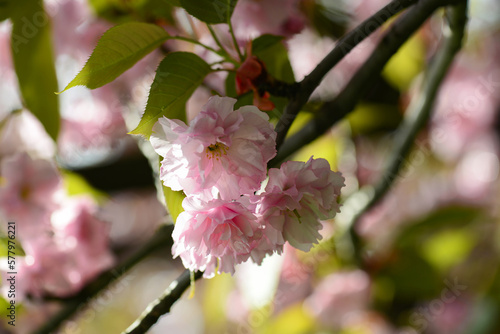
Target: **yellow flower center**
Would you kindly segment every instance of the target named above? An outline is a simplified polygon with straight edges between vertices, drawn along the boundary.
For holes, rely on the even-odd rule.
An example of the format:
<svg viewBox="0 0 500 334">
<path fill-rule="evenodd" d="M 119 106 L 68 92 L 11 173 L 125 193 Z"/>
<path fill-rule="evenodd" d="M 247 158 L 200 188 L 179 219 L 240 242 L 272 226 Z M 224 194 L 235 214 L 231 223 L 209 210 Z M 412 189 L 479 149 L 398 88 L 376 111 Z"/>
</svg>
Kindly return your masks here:
<svg viewBox="0 0 500 334">
<path fill-rule="evenodd" d="M 214 159 L 219 160 L 219 158 L 223 155 L 227 155 L 228 146 L 225 145 L 219 142 L 215 143 L 216 144 L 211 145 L 206 148 L 206 155 L 208 159 Z"/>
</svg>

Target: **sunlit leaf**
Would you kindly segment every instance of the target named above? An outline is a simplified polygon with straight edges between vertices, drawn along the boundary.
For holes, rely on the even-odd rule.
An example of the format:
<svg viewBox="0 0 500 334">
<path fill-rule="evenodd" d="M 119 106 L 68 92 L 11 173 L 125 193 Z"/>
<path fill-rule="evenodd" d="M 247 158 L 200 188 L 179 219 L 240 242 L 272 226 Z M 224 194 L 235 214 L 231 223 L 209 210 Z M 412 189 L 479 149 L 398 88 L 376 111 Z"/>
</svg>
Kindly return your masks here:
<svg viewBox="0 0 500 334">
<path fill-rule="evenodd" d="M 91 89 L 100 87 L 112 81 L 128 69 L 132 67 L 135 63 L 161 45 L 168 37 L 167 32 L 157 25 L 137 22 L 129 22 L 112 28 L 105 32 L 82 70 L 66 87 L 63 91 L 78 85 L 83 85 Z"/>
<path fill-rule="evenodd" d="M 301 304 L 295 304 L 282 311 L 279 315 L 271 320 L 263 326 L 263 330 L 257 332 L 263 334 L 270 334 L 279 333 L 296 334 L 311 333 L 315 327 L 316 320 L 312 318 L 309 314 L 305 312 Z"/>
<path fill-rule="evenodd" d="M 478 208 L 470 207 L 451 206 L 451 207 L 442 208 L 433 212 L 427 216 L 408 225 L 408 227 L 403 230 L 397 238 L 395 246 L 399 248 L 412 248 L 416 245 L 420 245 L 429 238 L 429 236 L 440 231 L 452 228 L 461 228 L 475 221 L 480 214 L 480 210 Z"/>
<path fill-rule="evenodd" d="M 65 188 L 69 196 L 78 195 L 87 195 L 91 197 L 98 202 L 103 202 L 107 198 L 106 194 L 96 189 L 86 181 L 83 177 L 78 174 L 71 172 L 67 171 L 63 171 L 62 174 Z"/>
<path fill-rule="evenodd" d="M 180 0 L 180 5 L 190 14 L 202 21 L 209 24 L 228 23 L 230 19 L 238 0 Z"/>
<path fill-rule="evenodd" d="M 464 229 L 442 231 L 431 236 L 431 238 L 423 243 L 421 253 L 427 260 L 437 268 L 443 270 L 443 271 L 448 269 L 452 266 L 459 263 L 465 259 L 472 249 L 476 241 L 475 235 L 471 233 L 471 231 Z"/>
<path fill-rule="evenodd" d="M 167 55 L 162 61 L 157 69 L 155 78 L 151 87 L 145 111 L 137 128 L 132 131 L 131 134 L 141 134 L 148 138 L 151 134 L 153 126 L 162 115 L 172 119 L 186 120 L 185 107 L 187 101 L 195 90 L 203 81 L 206 76 L 211 70 L 208 64 L 199 57 L 194 54 L 185 52 L 175 52 Z"/>
<path fill-rule="evenodd" d="M 25 106 L 38 118 L 49 135 L 56 141 L 59 131 L 60 122 L 58 97 L 54 94 L 58 89 L 54 61 L 50 19 L 44 10 L 42 2 L 38 0 L 23 1 L 23 6 L 19 6 L 15 11 L 15 15 L 12 18 L 13 25 L 11 39 L 11 45 L 15 70 L 18 78 L 20 89 Z"/>
<path fill-rule="evenodd" d="M 182 191 L 174 191 L 169 188 L 165 186 L 162 186 L 166 204 L 169 213 L 172 219 L 175 224 L 177 218 L 180 213 L 184 211 L 182 206 L 182 202 L 186 196 L 184 194 Z"/>
<path fill-rule="evenodd" d="M 205 287 L 203 290 L 203 310 L 207 327 L 212 332 L 222 332 L 222 326 L 226 323 L 227 309 L 227 299 L 233 291 L 235 283 L 233 277 L 229 274 L 223 273 L 217 275 L 213 278 L 205 281 Z"/>
<path fill-rule="evenodd" d="M 415 77 L 422 71 L 425 63 L 425 46 L 420 35 L 417 34 L 409 39 L 390 60 L 386 65 L 383 71 L 384 77 L 388 80 L 390 84 L 402 91 L 406 91 Z"/>
<path fill-rule="evenodd" d="M 402 119 L 402 115 L 396 106 L 382 104 L 366 103 L 361 103 L 346 117 L 350 124 L 353 135 L 364 134 L 369 134 L 373 132 L 387 130 L 393 130 L 398 126 Z"/>
</svg>

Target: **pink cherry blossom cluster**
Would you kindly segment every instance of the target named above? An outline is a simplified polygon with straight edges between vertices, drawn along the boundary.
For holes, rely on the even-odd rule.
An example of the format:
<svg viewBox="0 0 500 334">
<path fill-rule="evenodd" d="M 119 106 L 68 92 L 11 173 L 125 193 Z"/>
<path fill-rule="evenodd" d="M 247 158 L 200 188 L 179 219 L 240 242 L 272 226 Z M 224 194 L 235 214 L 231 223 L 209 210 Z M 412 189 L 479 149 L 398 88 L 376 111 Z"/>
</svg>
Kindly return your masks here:
<svg viewBox="0 0 500 334">
<path fill-rule="evenodd" d="M 193 271 L 198 270 L 204 271 L 204 276 L 209 277 L 222 272 L 234 273 L 235 265 L 251 259 L 259 265 L 267 254 L 281 253 L 286 240 L 296 248 L 307 251 L 322 238 L 319 232 L 322 226 L 319 220 L 332 219 L 340 209 L 337 200 L 345 180 L 339 172 L 332 172 L 328 162 L 323 159 L 311 159 L 307 162 L 289 161 L 283 164 L 280 169 L 272 168 L 267 174 L 267 164 L 276 154 L 276 134 L 266 114 L 253 106 L 245 106 L 233 111 L 236 99 L 213 96 L 188 126 L 184 122 L 163 117 L 155 124 L 150 140 L 155 151 L 162 157 L 160 177 L 164 185 L 174 190 L 183 190 L 186 196 L 182 204 L 185 211 L 178 216 L 173 234 L 173 256 L 181 258 L 185 267 Z M 267 185 L 262 185 L 268 175 Z"/>
<path fill-rule="evenodd" d="M 26 153 L 19 153 L 2 159 L 0 170 L 2 181 L 0 185 L 0 221 L 11 221 L 16 223 L 16 241 L 23 249 L 25 254 L 22 258 L 19 248 L 17 254 L 16 269 L 18 273 L 18 296 L 22 297 L 28 294 L 36 297 L 45 295 L 64 297 L 72 295 L 80 290 L 85 284 L 115 262 L 109 248 L 108 225 L 96 218 L 97 205 L 91 198 L 83 196 L 68 196 L 65 191 L 60 173 L 50 160 L 32 158 Z M 8 261 L 1 261 L 0 265 L 5 265 Z M 5 268 L 1 270 L 12 271 Z"/>
</svg>

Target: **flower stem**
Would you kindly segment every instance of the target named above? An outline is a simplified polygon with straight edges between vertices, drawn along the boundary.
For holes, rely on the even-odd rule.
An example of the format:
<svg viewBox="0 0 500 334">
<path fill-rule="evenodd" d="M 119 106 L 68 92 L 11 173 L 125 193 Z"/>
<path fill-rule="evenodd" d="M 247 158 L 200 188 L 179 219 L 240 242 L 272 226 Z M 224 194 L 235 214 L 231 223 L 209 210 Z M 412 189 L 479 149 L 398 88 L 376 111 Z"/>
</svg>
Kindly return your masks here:
<svg viewBox="0 0 500 334">
<path fill-rule="evenodd" d="M 211 25 L 207 24 L 207 26 L 212 36 L 212 37 L 218 46 L 223 55 L 224 58 L 229 61 L 235 64 L 237 64 L 237 61 L 234 60 L 229 53 L 224 47 L 220 41 Z"/>
<path fill-rule="evenodd" d="M 223 52 L 216 50 L 215 49 L 196 40 L 188 37 L 178 36 L 170 36 L 169 39 L 172 39 L 184 41 L 197 45 L 201 46 L 206 49 L 220 56 L 224 57 L 225 55 Z"/>
</svg>

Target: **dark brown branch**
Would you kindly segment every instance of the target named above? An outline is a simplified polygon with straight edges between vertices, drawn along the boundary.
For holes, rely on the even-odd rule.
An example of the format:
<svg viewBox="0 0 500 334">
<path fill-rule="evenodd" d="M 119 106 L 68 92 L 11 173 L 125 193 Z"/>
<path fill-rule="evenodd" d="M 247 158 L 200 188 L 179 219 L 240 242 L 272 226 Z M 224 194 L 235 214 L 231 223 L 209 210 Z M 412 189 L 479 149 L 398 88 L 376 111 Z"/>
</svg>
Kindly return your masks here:
<svg viewBox="0 0 500 334">
<path fill-rule="evenodd" d="M 320 109 L 316 117 L 308 123 L 298 132 L 292 136 L 286 141 L 278 152 L 278 155 L 270 162 L 270 166 L 276 166 L 299 148 L 309 143 L 323 134 L 337 122 L 342 119 L 351 112 L 364 94 L 369 88 L 389 60 L 410 37 L 432 14 L 436 9 L 457 2 L 453 0 L 421 0 L 398 19 L 381 41 L 365 63 L 358 70 L 338 96 L 331 101 L 325 103 Z"/>
<path fill-rule="evenodd" d="M 279 150 L 290 127 L 297 114 L 309 99 L 314 90 L 319 86 L 324 77 L 337 63 L 355 47 L 393 16 L 404 9 L 418 2 L 418 0 L 394 0 L 362 23 L 339 40 L 337 44 L 331 52 L 318 64 L 314 70 L 299 83 L 298 92 L 289 102 L 285 109 L 283 114 L 276 126 L 276 131 L 278 132 L 277 141 L 277 149 Z"/>
<path fill-rule="evenodd" d="M 467 18 L 467 0 L 447 9 L 449 32 L 441 48 L 435 56 L 428 69 L 420 92 L 412 101 L 407 111 L 405 119 L 398 130 L 394 139 L 394 148 L 385 170 L 378 183 L 373 187 L 364 188 L 354 194 L 345 201 L 344 206 L 349 206 L 353 203 L 351 218 L 343 224 L 347 229 L 348 233 L 344 235 L 343 245 L 351 243 L 351 250 L 358 263 L 363 263 L 361 256 L 361 242 L 356 232 L 355 228 L 359 218 L 382 199 L 397 178 L 406 157 L 410 151 L 419 132 L 428 123 L 439 88 L 462 44 Z M 359 205 L 361 197 L 365 199 L 363 205 Z M 349 238 L 350 242 L 346 242 L 345 238 Z"/>
</svg>

